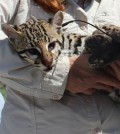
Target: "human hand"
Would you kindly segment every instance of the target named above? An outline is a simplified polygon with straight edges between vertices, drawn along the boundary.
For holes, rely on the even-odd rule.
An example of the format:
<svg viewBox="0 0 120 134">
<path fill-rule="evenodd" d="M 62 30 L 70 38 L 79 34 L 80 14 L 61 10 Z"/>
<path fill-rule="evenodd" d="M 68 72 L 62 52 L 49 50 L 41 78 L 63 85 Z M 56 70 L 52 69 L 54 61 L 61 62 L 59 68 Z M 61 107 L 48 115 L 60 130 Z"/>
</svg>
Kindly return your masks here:
<svg viewBox="0 0 120 134">
<path fill-rule="evenodd" d="M 120 81 L 120 60 L 116 60 L 118 61 L 115 61 L 112 63 L 104 67 L 103 70 L 110 75 L 114 77 Z"/>
<path fill-rule="evenodd" d="M 67 90 L 68 90 L 73 93 L 80 93 L 91 94 L 96 90 L 94 89 L 110 91 L 115 88 L 120 88 L 120 81 L 110 74 L 104 73 L 106 72 L 102 72 L 99 70 L 90 68 L 88 63 L 88 59 L 89 55 L 85 54 L 84 54 L 80 56 L 75 56 L 70 58 L 70 64 L 71 62 L 70 71 L 68 76 L 67 87 L 66 85 Z"/>
</svg>

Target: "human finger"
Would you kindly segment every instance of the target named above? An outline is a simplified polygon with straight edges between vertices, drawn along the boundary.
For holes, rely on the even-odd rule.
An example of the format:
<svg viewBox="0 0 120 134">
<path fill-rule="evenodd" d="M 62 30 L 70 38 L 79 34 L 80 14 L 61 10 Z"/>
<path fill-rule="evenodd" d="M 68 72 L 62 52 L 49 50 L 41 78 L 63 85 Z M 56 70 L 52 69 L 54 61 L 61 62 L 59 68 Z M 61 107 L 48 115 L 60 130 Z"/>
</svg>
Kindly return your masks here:
<svg viewBox="0 0 120 134">
<path fill-rule="evenodd" d="M 91 95 L 97 90 L 94 88 L 88 88 L 90 89 L 83 90 L 82 94 L 83 93 L 87 95 Z"/>
<path fill-rule="evenodd" d="M 112 76 L 116 76 L 116 73 L 118 75 L 120 71 L 120 61 L 118 60 L 104 67 L 103 70 L 108 73 L 112 75 Z"/>
<path fill-rule="evenodd" d="M 106 85 L 108 85 L 115 88 L 120 88 L 120 81 L 113 76 L 108 74 L 104 74 L 97 76 L 99 77 L 97 81 L 96 82 L 96 83 L 100 83 Z"/>
<path fill-rule="evenodd" d="M 114 88 L 115 87 L 111 86 L 99 83 L 97 83 L 92 87 L 98 90 L 105 90 L 109 92 L 111 92 Z"/>
</svg>

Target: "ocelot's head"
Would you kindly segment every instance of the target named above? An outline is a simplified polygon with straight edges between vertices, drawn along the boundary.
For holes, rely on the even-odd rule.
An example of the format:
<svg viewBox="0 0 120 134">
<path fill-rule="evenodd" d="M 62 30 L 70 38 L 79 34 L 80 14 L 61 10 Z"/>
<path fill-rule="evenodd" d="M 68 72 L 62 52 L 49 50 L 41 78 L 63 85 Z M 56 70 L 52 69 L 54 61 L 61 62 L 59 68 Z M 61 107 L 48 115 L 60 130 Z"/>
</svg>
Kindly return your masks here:
<svg viewBox="0 0 120 134">
<path fill-rule="evenodd" d="M 35 17 L 32 17 L 26 22 L 25 23 L 18 26 L 12 26 L 8 24 L 3 24 L 2 27 L 3 30 L 8 37 L 9 40 L 13 47 L 18 53 L 19 55 L 30 63 L 36 66 L 40 67 L 41 70 L 46 70 L 52 68 L 52 67 L 55 63 L 60 53 L 63 46 L 62 47 L 61 40 L 61 28 L 63 20 L 63 16 L 62 12 L 57 12 L 53 18 L 52 22 L 49 22 L 45 20 L 36 19 Z"/>
</svg>

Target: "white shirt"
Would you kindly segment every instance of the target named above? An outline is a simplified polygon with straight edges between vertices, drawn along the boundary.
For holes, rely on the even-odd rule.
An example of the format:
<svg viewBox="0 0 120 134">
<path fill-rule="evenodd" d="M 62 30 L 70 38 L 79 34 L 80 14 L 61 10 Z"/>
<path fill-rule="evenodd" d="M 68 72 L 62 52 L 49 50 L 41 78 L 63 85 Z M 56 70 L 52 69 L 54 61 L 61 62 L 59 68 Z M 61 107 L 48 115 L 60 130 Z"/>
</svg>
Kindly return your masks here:
<svg viewBox="0 0 120 134">
<path fill-rule="evenodd" d="M 0 94 L 0 124 L 1 122 L 1 115 L 3 107 L 5 102 L 4 103 L 4 99 L 1 93 Z"/>
<path fill-rule="evenodd" d="M 0 127 L 0 134 L 52 134 L 116 134 L 120 134 L 120 104 L 116 104 L 107 96 L 101 93 L 96 93 L 92 96 L 80 95 L 75 95 L 68 93 L 64 93 L 66 80 L 69 69 L 69 64 L 68 57 L 60 58 L 58 65 L 55 71 L 54 78 L 50 80 L 51 72 L 47 74 L 43 74 L 37 69 L 20 59 L 10 47 L 7 41 L 0 41 L 0 71 L 1 81 L 5 83 L 8 87 L 8 93 L 6 102 L 3 110 L 2 117 L 2 121 Z M 91 2 L 89 6 L 84 11 L 77 5 L 76 1 L 72 0 L 68 0 L 67 11 L 72 14 L 70 15 L 66 13 L 65 21 L 75 18 L 76 19 L 82 19 L 90 21 L 94 24 L 102 23 L 113 23 L 119 25 L 120 19 L 120 9 L 119 11 L 120 4 L 119 0 L 101 0 L 101 3 L 97 3 L 93 0 Z M 17 24 L 20 24 L 26 21 L 26 20 L 30 15 L 34 15 L 36 17 L 46 18 L 50 16 L 44 12 L 43 9 L 39 8 L 36 4 L 32 3 L 28 0 L 20 0 L 20 3 L 18 11 L 17 16 L 13 17 L 15 9 L 17 12 L 18 0 L 9 0 L 9 5 L 7 0 L 0 0 L 0 14 L 1 22 L 9 22 Z M 79 23 L 74 24 L 68 26 L 68 32 L 71 32 L 71 27 L 75 27 L 84 30 L 84 24 Z M 88 31 L 94 31 L 93 27 L 88 26 Z M 54 101 L 50 99 L 58 100 L 62 97 L 61 101 Z M 2 32 L 1 37 L 4 38 L 5 36 Z M 96 4 L 97 8 L 93 5 Z M 77 26 L 80 25 L 80 28 Z"/>
<path fill-rule="evenodd" d="M 58 98 L 58 101 L 61 98 L 64 92 L 66 84 L 67 77 L 69 69 L 69 60 L 67 56 L 63 55 L 60 56 L 55 70 L 53 74 L 54 69 L 47 73 L 43 73 L 38 69 L 37 69 L 21 59 L 19 57 L 13 50 L 11 50 L 8 40 L 1 40 L 0 51 L 1 49 L 0 56 L 0 80 L 4 83 L 12 88 L 30 95 L 40 97 L 47 98 L 51 99 Z M 65 16 L 64 22 L 74 19 L 79 19 L 79 18 L 90 22 L 94 24 L 100 24 L 107 23 L 111 22 L 116 24 L 120 24 L 119 17 L 120 17 L 119 4 L 118 0 L 109 0 L 109 4 L 106 0 L 102 0 L 100 4 L 96 1 L 92 0 L 88 7 L 87 5 L 86 8 L 86 12 L 78 6 L 76 2 L 72 0 L 69 0 L 68 5 L 66 5 L 66 9 L 69 14 L 66 13 Z M 54 16 L 51 14 L 49 14 L 45 12 L 45 11 L 32 1 L 26 0 L 13 0 L 9 0 L 10 4 L 7 4 L 7 1 L 5 1 L 1 0 L 0 5 L 0 17 L 1 23 L 3 23 L 20 24 L 24 22 L 32 15 L 38 18 L 45 19 L 49 19 L 47 18 Z M 73 28 L 74 30 L 73 32 L 85 33 L 82 31 L 86 25 L 87 24 L 79 23 L 73 23 L 68 25 L 68 32 L 72 32 Z M 90 26 L 88 26 L 88 32 L 93 32 L 94 28 Z M 5 38 L 5 34 L 1 32 L 0 30 L 1 34 L 0 38 Z M 5 52 L 2 50 L 5 49 Z M 106 5 L 107 3 L 107 7 L 106 9 Z M 37 75 L 32 75 L 35 74 Z"/>
</svg>

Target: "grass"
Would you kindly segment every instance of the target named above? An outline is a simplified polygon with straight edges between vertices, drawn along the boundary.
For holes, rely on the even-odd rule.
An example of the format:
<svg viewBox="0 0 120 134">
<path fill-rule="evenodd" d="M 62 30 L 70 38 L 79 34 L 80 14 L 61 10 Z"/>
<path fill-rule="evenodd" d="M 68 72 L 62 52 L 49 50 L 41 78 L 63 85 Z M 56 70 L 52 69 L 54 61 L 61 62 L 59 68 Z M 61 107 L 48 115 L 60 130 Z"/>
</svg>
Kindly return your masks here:
<svg viewBox="0 0 120 134">
<path fill-rule="evenodd" d="M 6 90 L 5 85 L 3 85 L 0 81 L 0 93 L 2 93 L 3 97 L 6 98 Z"/>
</svg>

